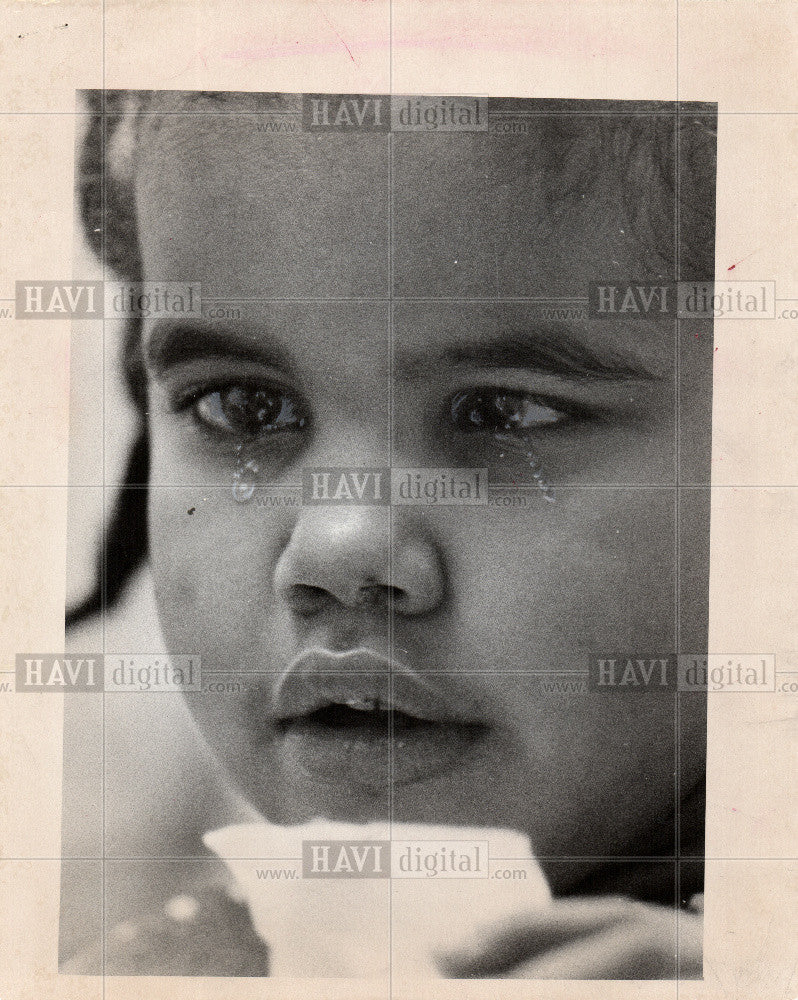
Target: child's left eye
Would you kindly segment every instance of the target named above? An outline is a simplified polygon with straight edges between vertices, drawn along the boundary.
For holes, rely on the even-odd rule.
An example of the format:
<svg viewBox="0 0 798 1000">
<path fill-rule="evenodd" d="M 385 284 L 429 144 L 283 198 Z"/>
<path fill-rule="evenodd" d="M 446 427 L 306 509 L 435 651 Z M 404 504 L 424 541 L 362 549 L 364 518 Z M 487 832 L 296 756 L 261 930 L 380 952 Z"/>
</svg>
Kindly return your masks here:
<svg viewBox="0 0 798 1000">
<path fill-rule="evenodd" d="M 219 432 L 243 438 L 250 438 L 282 432 L 303 430 L 307 423 L 307 417 L 298 398 L 293 394 L 276 387 L 248 387 L 241 385 L 232 385 L 226 387 L 208 390 L 201 395 L 195 395 L 192 406 L 195 417 L 202 424 Z"/>
<path fill-rule="evenodd" d="M 451 400 L 450 409 L 451 418 L 458 430 L 466 432 L 510 433 L 528 431 L 543 427 L 561 424 L 569 420 L 570 414 L 538 400 L 526 393 L 486 388 L 458 392 Z"/>
</svg>

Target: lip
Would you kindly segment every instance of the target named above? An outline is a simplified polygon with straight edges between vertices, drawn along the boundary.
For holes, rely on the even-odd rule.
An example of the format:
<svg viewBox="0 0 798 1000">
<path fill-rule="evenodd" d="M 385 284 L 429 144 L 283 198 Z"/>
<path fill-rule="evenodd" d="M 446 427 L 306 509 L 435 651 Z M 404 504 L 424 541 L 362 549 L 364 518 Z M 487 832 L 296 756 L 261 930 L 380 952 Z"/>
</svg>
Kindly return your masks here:
<svg viewBox="0 0 798 1000">
<path fill-rule="evenodd" d="M 272 716 L 276 721 L 277 744 L 282 763 L 288 774 L 373 790 L 428 779 L 472 762 L 483 743 L 487 728 L 461 699 L 445 694 L 404 662 L 366 646 L 342 652 L 316 647 L 304 651 L 291 662 L 276 684 L 272 698 Z"/>
<path fill-rule="evenodd" d="M 280 677 L 273 694 L 273 716 L 282 720 L 308 715 L 331 704 L 356 705 L 398 712 L 422 720 L 434 722 L 467 723 L 472 721 L 463 706 L 437 692 L 427 680 L 400 660 L 390 658 L 366 646 L 344 652 L 335 652 L 315 646 L 301 653 Z"/>
</svg>

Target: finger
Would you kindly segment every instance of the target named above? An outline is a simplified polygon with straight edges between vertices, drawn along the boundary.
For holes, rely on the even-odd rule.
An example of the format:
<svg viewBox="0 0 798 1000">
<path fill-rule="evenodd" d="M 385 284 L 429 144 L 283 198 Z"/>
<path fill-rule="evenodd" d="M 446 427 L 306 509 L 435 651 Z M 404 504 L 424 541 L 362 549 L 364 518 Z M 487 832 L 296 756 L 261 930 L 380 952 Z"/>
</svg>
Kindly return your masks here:
<svg viewBox="0 0 798 1000">
<path fill-rule="evenodd" d="M 522 979 L 603 980 L 645 980 L 690 978 L 701 973 L 700 947 L 698 954 L 686 954 L 681 950 L 677 953 L 675 933 L 662 935 L 660 927 L 640 926 L 629 928 L 617 926 L 609 931 L 595 934 L 547 953 L 534 960 L 522 963 L 506 973 L 502 978 Z"/>
<path fill-rule="evenodd" d="M 529 911 L 479 929 L 470 940 L 435 956 L 442 973 L 455 978 L 481 977 L 500 973 L 545 951 L 562 946 L 573 940 L 607 928 L 617 923 L 634 921 L 646 907 L 634 901 L 619 897 L 602 897 L 595 899 L 576 899 L 559 901 L 546 909 Z"/>
</svg>

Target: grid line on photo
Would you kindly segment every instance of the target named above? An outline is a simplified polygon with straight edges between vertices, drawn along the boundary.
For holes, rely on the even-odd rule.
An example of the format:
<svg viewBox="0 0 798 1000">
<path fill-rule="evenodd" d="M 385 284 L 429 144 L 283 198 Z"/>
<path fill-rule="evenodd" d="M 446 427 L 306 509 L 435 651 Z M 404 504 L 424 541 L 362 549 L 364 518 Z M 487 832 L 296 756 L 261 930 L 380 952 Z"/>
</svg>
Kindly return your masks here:
<svg viewBox="0 0 798 1000">
<path fill-rule="evenodd" d="M 550 862 L 600 862 L 624 864 L 643 864 L 681 861 L 693 863 L 700 862 L 748 862 L 757 861 L 779 863 L 796 861 L 794 856 L 781 857 L 761 856 L 716 856 L 680 854 L 641 855 L 540 854 L 535 859 Z M 96 862 L 106 860 L 118 861 L 165 863 L 183 861 L 208 862 L 207 856 L 187 854 L 152 855 L 143 853 L 138 855 L 59 855 L 55 857 L 35 856 L 4 857 L 2 861 L 24 862 L 43 861 Z M 491 856 L 491 861 L 504 861 L 529 862 L 529 856 Z M 292 856 L 268 855 L 268 860 L 293 860 Z M 246 860 L 252 856 L 240 856 L 230 855 L 228 860 Z"/>
<path fill-rule="evenodd" d="M 676 485 L 674 519 L 674 639 L 677 655 L 681 653 L 680 637 L 680 584 L 681 564 L 680 529 L 680 493 L 679 486 L 681 477 L 680 427 L 681 385 L 681 321 L 677 313 L 675 317 L 674 372 L 674 448 Z M 681 736 L 680 713 L 681 704 L 678 692 L 675 699 L 674 726 L 674 848 L 676 857 L 675 870 L 676 971 L 675 986 L 676 1000 L 679 1000 L 680 940 L 679 930 L 680 910 L 680 872 L 679 855 L 681 850 L 680 827 L 681 794 L 680 749 Z M 676 114 L 674 122 L 675 155 L 674 160 L 674 274 L 677 282 L 681 280 L 680 231 L 680 217 L 681 213 L 680 192 L 681 166 L 679 60 L 679 0 L 675 0 L 676 10 Z"/>
<path fill-rule="evenodd" d="M 107 522 L 107 488 L 106 420 L 107 404 L 106 339 L 107 333 L 105 311 L 103 309 L 102 326 L 102 420 L 103 426 L 102 465 L 104 484 L 102 504 L 103 518 L 100 589 L 102 625 L 102 653 L 106 655 L 107 616 L 108 612 L 107 601 L 108 558 L 105 526 Z M 106 728 L 106 697 L 103 691 L 102 698 L 102 802 L 101 810 L 103 859 L 101 867 L 102 879 L 101 952 L 102 1000 L 106 1000 L 107 928 L 107 870 L 106 865 L 107 843 L 107 831 L 106 812 L 107 807 Z M 102 0 L 102 53 L 103 63 L 101 105 L 102 116 L 101 127 L 100 176 L 101 260 L 102 276 L 105 281 L 108 268 L 106 239 L 107 229 L 107 203 L 106 172 L 107 152 L 106 79 L 106 0 Z"/>
<path fill-rule="evenodd" d="M 142 116 L 166 116 L 175 115 L 191 117 L 219 116 L 232 117 L 255 117 L 262 115 L 296 117 L 294 112 L 271 111 L 267 112 L 248 111 L 244 112 L 226 111 L 160 111 L 154 112 L 141 111 Z M 668 111 L 629 111 L 617 112 L 607 111 L 558 111 L 557 115 L 587 117 L 633 117 L 637 116 L 654 117 L 670 117 L 672 113 Z M 65 117 L 70 118 L 87 117 L 92 113 L 79 110 L 71 111 L 37 111 L 27 110 L 9 111 L 0 111 L 0 117 Z M 798 111 L 755 110 L 740 110 L 718 109 L 717 117 L 798 117 Z M 515 117 L 547 117 L 552 111 L 526 112 L 514 112 L 493 112 L 498 116 L 505 114 Z M 715 113 L 698 109 L 692 114 L 714 118 Z M 108 118 L 118 117 L 120 112 L 108 112 Z"/>
<path fill-rule="evenodd" d="M 143 490 L 229 490 L 229 484 L 214 483 L 174 484 L 124 484 L 116 482 L 107 484 L 85 483 L 68 484 L 56 483 L 10 483 L 0 484 L 0 490 L 69 490 L 122 490 L 130 491 Z M 798 483 L 726 483 L 712 485 L 694 482 L 680 484 L 678 488 L 681 492 L 688 491 L 704 492 L 752 490 L 763 491 L 790 491 L 798 489 Z M 677 490 L 674 483 L 610 483 L 570 484 L 551 481 L 558 490 L 576 491 L 615 490 L 652 491 Z M 518 484 L 510 482 L 497 482 L 489 487 L 498 490 L 538 491 L 538 487 L 527 484 Z M 261 488 L 299 491 L 302 487 L 296 484 L 276 483 L 264 483 Z"/>
<path fill-rule="evenodd" d="M 389 419 L 388 438 L 388 459 L 389 469 L 393 466 L 394 379 L 395 283 L 394 152 L 394 137 L 392 129 L 388 135 L 389 156 L 388 160 L 389 176 L 388 194 L 389 202 L 389 239 L 388 243 L 389 263 L 388 273 L 389 287 L 388 348 L 388 415 Z M 388 821 L 389 835 L 392 841 L 394 824 L 395 722 L 392 712 L 389 716 L 389 782 Z M 389 1000 L 393 997 L 394 957 L 394 905 L 393 886 L 390 882 L 387 895 L 388 907 L 388 979 L 387 988 Z M 389 534 L 388 539 L 388 585 L 393 589 L 394 573 L 393 558 L 394 538 L 393 504 L 388 507 Z M 394 601 L 388 603 L 388 646 L 392 664 L 395 652 L 395 616 Z M 393 92 L 392 31 L 392 0 L 390 6 L 391 13 L 389 55 L 389 94 Z M 392 702 L 395 696 L 394 674 L 391 669 L 389 680 L 389 692 Z"/>
</svg>

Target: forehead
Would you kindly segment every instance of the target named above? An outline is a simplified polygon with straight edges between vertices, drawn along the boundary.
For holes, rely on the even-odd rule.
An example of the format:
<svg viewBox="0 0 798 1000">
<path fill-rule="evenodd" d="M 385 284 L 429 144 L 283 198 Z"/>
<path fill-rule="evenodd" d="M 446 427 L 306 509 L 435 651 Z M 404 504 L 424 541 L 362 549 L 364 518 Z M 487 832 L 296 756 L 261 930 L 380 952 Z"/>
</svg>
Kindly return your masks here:
<svg viewBox="0 0 798 1000">
<path fill-rule="evenodd" d="M 485 133 L 319 134 L 263 131 L 264 116 L 236 113 L 169 114 L 142 132 L 135 176 L 140 239 L 147 278 L 202 281 L 204 294 L 299 298 L 489 298 L 586 296 L 589 281 L 666 278 L 672 253 L 670 235 L 640 223 L 652 201 L 669 197 L 650 186 L 645 204 L 630 188 L 629 159 L 611 155 L 595 119 L 570 120 L 566 128 L 541 115 L 527 134 L 502 136 Z M 618 119 L 615 127 L 621 134 L 630 120 Z"/>
</svg>

